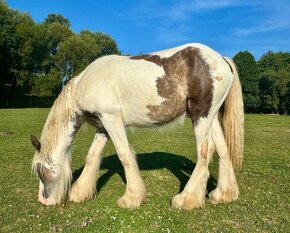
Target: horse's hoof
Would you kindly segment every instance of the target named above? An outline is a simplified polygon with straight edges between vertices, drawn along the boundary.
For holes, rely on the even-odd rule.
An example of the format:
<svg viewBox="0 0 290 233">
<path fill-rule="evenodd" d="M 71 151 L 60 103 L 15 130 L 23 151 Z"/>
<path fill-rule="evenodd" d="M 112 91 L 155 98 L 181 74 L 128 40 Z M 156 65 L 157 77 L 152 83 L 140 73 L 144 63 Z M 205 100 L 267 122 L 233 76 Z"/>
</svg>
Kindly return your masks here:
<svg viewBox="0 0 290 233">
<path fill-rule="evenodd" d="M 69 201 L 71 201 L 77 203 L 83 202 L 94 197 L 96 195 L 95 191 L 83 188 L 79 188 L 77 184 L 74 184 L 72 187 L 72 188 L 69 195 Z"/>
<path fill-rule="evenodd" d="M 237 200 L 237 199 L 239 195 L 239 191 L 237 187 L 237 185 L 235 189 L 235 187 L 222 190 L 222 189 L 218 187 L 209 194 L 209 200 L 212 204 L 225 203 L 231 202 Z"/>
<path fill-rule="evenodd" d="M 205 199 L 204 197 L 200 198 L 197 198 L 193 193 L 189 193 L 185 194 L 186 193 L 181 193 L 175 196 L 174 196 L 171 202 L 171 206 L 174 208 L 184 210 L 190 210 L 198 208 L 203 208 L 205 205 Z"/>
<path fill-rule="evenodd" d="M 145 203 L 146 197 L 146 193 L 145 195 L 135 194 L 125 194 L 119 199 L 118 199 L 117 203 L 119 207 L 123 208 L 134 209 L 138 208 L 144 201 Z"/>
</svg>

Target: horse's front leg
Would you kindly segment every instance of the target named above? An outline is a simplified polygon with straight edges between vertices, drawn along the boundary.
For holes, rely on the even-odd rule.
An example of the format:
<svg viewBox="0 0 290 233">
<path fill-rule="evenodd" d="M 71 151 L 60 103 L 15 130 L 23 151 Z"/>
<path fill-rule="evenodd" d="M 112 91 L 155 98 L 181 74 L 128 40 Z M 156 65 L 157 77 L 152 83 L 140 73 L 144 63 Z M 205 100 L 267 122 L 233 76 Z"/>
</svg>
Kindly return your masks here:
<svg viewBox="0 0 290 233">
<path fill-rule="evenodd" d="M 95 137 L 87 155 L 85 165 L 83 170 L 80 176 L 73 185 L 69 197 L 70 201 L 77 202 L 82 202 L 95 196 L 96 192 L 96 186 L 97 178 L 100 167 L 101 159 L 101 155 L 102 151 L 108 140 L 108 139 L 105 133 L 96 133 Z"/>
<path fill-rule="evenodd" d="M 146 191 L 144 182 L 141 177 L 137 162 L 135 156 L 133 152 L 130 148 L 125 129 L 123 120 L 121 114 L 102 114 L 101 120 L 103 125 L 108 133 L 114 145 L 120 160 L 124 168 L 127 184 L 126 190 L 124 195 L 117 202 L 120 207 L 127 208 L 136 208 L 140 206 L 144 202 L 146 198 Z"/>
</svg>

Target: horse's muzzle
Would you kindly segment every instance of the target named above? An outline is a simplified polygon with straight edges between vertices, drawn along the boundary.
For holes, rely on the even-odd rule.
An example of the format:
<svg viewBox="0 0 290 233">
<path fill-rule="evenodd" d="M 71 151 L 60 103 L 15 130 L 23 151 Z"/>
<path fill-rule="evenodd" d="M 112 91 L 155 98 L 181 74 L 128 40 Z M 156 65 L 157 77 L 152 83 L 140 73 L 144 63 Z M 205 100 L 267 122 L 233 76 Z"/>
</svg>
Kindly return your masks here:
<svg viewBox="0 0 290 233">
<path fill-rule="evenodd" d="M 56 203 L 56 202 L 53 198 L 49 197 L 47 190 L 45 186 L 40 179 L 39 184 L 39 188 L 38 199 L 42 204 L 47 205 L 55 205 Z"/>
</svg>

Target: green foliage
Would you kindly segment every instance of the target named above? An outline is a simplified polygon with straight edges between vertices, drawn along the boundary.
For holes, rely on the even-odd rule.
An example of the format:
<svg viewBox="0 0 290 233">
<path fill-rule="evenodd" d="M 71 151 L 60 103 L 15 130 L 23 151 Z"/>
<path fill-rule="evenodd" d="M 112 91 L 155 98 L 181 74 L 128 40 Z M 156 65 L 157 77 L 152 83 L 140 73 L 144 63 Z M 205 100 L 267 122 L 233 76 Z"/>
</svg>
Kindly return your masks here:
<svg viewBox="0 0 290 233">
<path fill-rule="evenodd" d="M 253 55 L 250 52 L 246 51 L 242 51 L 235 55 L 233 59 L 237 66 L 241 81 L 243 93 L 243 96 L 245 104 L 245 110 L 248 112 L 256 112 L 258 109 L 260 105 L 260 97 L 259 92 L 260 92 L 259 88 L 258 73 L 257 65 Z"/>
<path fill-rule="evenodd" d="M 256 61 L 255 60 L 252 54 L 247 51 L 243 52 L 240 52 L 233 58 L 237 66 L 242 85 L 246 112 L 257 112 L 283 114 L 289 114 L 290 110 L 290 53 L 286 53 L 280 52 L 276 53 L 269 51 L 262 56 L 260 60 Z"/>
<path fill-rule="evenodd" d="M 53 68 L 47 75 L 41 76 L 33 76 L 30 81 L 31 83 L 31 87 L 30 94 L 31 96 L 46 97 L 51 97 L 56 98 L 59 93 L 61 90 L 61 82 L 59 72 L 56 68 Z"/>
<path fill-rule="evenodd" d="M 109 35 L 87 31 L 76 33 L 71 30 L 69 20 L 58 14 L 49 14 L 45 20 L 41 23 L 35 23 L 29 15 L 9 8 L 5 1 L 0 0 L 0 103 L 0 107 L 25 106 L 29 106 L 33 105 L 33 99 L 46 97 L 52 100 L 56 98 L 65 82 L 81 71 L 90 63 L 97 58 L 109 54 L 120 54 L 115 41 Z"/>
<path fill-rule="evenodd" d="M 141 173 L 147 188 L 147 201 L 136 210 L 120 209 L 116 203 L 117 199 L 122 196 L 125 190 L 124 172 L 111 142 L 105 147 L 98 184 L 98 193 L 96 198 L 79 204 L 67 203 L 63 206 L 43 206 L 37 201 L 38 183 L 36 176 L 32 174 L 31 163 L 34 150 L 30 142 L 30 133 L 39 136 L 49 109 L 1 109 L 0 114 L 0 142 L 1 158 L 0 181 L 0 233 L 29 232 L 128 232 L 136 233 L 175 232 L 181 233 L 196 232 L 289 232 L 290 220 L 289 211 L 290 148 L 289 139 L 290 135 L 289 116 L 269 115 L 246 115 L 245 122 L 245 151 L 243 168 L 237 175 L 240 192 L 240 198 L 233 203 L 213 205 L 206 200 L 206 208 L 189 211 L 179 211 L 170 207 L 170 200 L 187 182 L 196 162 L 194 136 L 190 120 L 186 120 L 183 126 L 178 125 L 170 129 L 163 129 L 163 133 L 157 130 L 139 129 L 128 133 L 130 143 L 136 152 Z M 84 164 L 85 156 L 94 137 L 95 129 L 89 126 L 84 126 L 80 130 L 72 146 L 72 169 L 75 177 L 80 174 L 80 170 Z M 218 159 L 216 155 L 210 165 L 211 178 L 209 191 L 215 187 L 215 183 L 218 178 Z"/>
<path fill-rule="evenodd" d="M 268 52 L 264 54 L 258 62 L 259 67 L 261 71 L 270 70 L 278 71 L 282 69 L 284 69 L 288 71 L 289 73 L 290 69 L 290 53 L 286 53 L 282 52 L 275 53 L 271 51 L 268 51 Z"/>
<path fill-rule="evenodd" d="M 271 70 L 261 73 L 260 77 L 260 81 L 261 99 L 261 103 L 265 112 L 267 112 L 278 113 L 279 101 L 279 91 L 276 87 L 276 83 L 277 77 L 276 72 L 272 70 Z"/>
<path fill-rule="evenodd" d="M 260 71 L 260 87 L 261 91 L 262 107 L 265 112 L 269 112 L 285 114 L 290 113 L 290 53 L 281 53 L 283 52 L 276 53 L 270 52 L 265 53 L 257 63 L 259 67 Z"/>
<path fill-rule="evenodd" d="M 16 82 L 15 78 L 12 78 L 19 65 L 19 60 L 18 47 L 19 39 L 15 36 L 16 32 L 16 28 L 18 15 L 16 11 L 10 10 L 5 2 L 1 0 L 0 3 L 0 74 L 1 72 L 0 79 L 0 105 L 6 104 L 7 98 L 14 99 L 14 93 L 10 90 L 16 87 Z"/>
<path fill-rule="evenodd" d="M 63 17 L 62 15 L 58 14 L 49 14 L 45 20 L 44 19 L 44 24 L 56 24 L 54 23 L 62 25 L 68 28 L 71 26 L 71 25 L 68 19 Z"/>
<path fill-rule="evenodd" d="M 41 23 L 35 23 L 29 14 L 10 9 L 4 0 L 0 0 L 0 107 L 38 106 L 42 106 L 43 101 L 40 99 L 45 99 L 45 106 L 49 106 L 59 93 L 67 81 L 79 73 L 90 63 L 97 58 L 105 55 L 114 54 L 120 54 L 115 41 L 109 35 L 98 32 L 92 32 L 85 30 L 78 33 L 72 32 L 71 25 L 68 19 L 59 14 L 49 14 L 45 20 Z M 280 52 L 276 53 L 269 51 L 262 56 L 257 62 L 249 51 L 241 51 L 234 56 L 234 60 L 237 66 L 242 85 L 246 112 L 253 112 L 288 114 L 290 113 L 290 52 L 286 53 Z"/>
<path fill-rule="evenodd" d="M 99 33 L 95 33 L 85 30 L 80 32 L 80 34 L 75 34 L 70 37 L 66 40 L 61 43 L 60 42 L 58 54 L 56 55 L 56 59 L 58 67 L 60 67 L 62 75 L 65 79 L 64 81 L 68 80 L 74 76 L 78 74 L 89 64 L 97 58 L 105 55 L 114 54 L 119 54 L 116 43 L 110 36 Z"/>
</svg>

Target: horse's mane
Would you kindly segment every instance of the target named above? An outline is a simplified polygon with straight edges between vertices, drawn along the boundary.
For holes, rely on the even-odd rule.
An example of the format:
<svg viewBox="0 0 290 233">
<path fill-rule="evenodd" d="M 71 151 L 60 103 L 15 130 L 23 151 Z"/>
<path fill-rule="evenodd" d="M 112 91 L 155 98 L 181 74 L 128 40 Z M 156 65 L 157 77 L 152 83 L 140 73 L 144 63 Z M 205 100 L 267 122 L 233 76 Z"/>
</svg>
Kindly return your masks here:
<svg viewBox="0 0 290 233">
<path fill-rule="evenodd" d="M 61 134 L 64 134 L 68 129 L 70 121 L 75 120 L 79 112 L 79 108 L 78 108 L 75 100 L 76 94 L 75 85 L 72 79 L 64 88 L 58 97 L 55 101 L 49 113 L 41 135 L 41 149 L 42 153 L 40 154 L 45 158 L 41 158 L 50 160 L 51 153 L 55 147 L 59 142 Z"/>
</svg>

